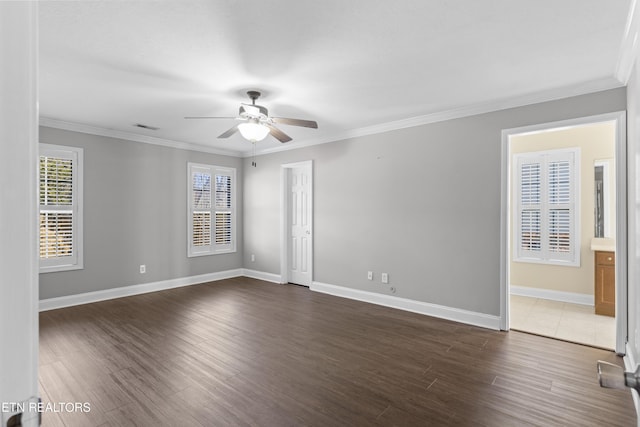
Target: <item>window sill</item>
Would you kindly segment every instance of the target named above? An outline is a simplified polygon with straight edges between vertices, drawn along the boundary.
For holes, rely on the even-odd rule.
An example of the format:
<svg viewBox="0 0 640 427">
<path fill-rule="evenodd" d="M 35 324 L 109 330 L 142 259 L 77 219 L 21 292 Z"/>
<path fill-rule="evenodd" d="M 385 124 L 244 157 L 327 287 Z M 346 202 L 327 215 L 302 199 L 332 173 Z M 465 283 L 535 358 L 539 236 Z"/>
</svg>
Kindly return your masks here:
<svg viewBox="0 0 640 427">
<path fill-rule="evenodd" d="M 219 255 L 233 253 L 237 252 L 236 249 L 229 249 L 227 250 L 221 250 L 209 252 L 194 253 L 190 253 L 186 256 L 189 258 L 193 258 L 205 256 Z"/>
<path fill-rule="evenodd" d="M 82 270 L 83 269 L 83 265 L 75 264 L 77 265 L 63 265 L 53 266 L 41 267 L 39 268 L 39 272 L 40 274 L 47 273 L 62 272 L 67 271 Z"/>
<path fill-rule="evenodd" d="M 552 260 L 545 260 L 530 258 L 516 258 L 512 260 L 513 262 L 535 264 L 550 265 L 554 266 L 575 267 L 580 267 L 580 260 L 574 261 Z"/>
</svg>

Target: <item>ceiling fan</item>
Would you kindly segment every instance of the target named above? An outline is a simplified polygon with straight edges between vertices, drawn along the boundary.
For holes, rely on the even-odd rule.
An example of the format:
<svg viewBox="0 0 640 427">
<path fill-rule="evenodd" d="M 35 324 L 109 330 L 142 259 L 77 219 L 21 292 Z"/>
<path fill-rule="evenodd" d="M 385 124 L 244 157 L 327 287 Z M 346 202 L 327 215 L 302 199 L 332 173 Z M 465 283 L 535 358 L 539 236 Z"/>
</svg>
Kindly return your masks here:
<svg viewBox="0 0 640 427">
<path fill-rule="evenodd" d="M 243 137 L 253 143 L 263 140 L 269 133 L 282 143 L 292 141 L 291 137 L 273 125 L 280 124 L 304 127 L 317 129 L 318 126 L 316 121 L 289 118 L 275 117 L 269 117 L 267 108 L 254 103 L 262 94 L 257 91 L 248 91 L 247 94 L 253 103 L 247 104 L 242 103 L 239 109 L 238 117 L 211 117 L 207 116 L 199 117 L 191 116 L 184 119 L 234 119 L 242 121 L 217 137 L 220 138 L 227 138 L 239 131 Z"/>
</svg>

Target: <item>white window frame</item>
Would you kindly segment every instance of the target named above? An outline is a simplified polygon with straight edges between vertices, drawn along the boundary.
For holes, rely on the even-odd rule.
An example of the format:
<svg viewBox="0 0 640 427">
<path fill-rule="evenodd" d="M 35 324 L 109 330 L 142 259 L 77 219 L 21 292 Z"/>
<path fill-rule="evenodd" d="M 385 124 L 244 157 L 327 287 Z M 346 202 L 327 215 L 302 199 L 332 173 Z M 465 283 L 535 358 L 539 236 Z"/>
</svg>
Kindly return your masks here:
<svg viewBox="0 0 640 427">
<path fill-rule="evenodd" d="M 560 265 L 576 267 L 580 266 L 581 239 L 580 216 L 580 149 L 576 148 L 564 149 L 514 154 L 514 161 L 515 168 L 514 173 L 514 209 L 513 216 L 515 243 L 513 250 L 513 261 L 519 262 Z M 569 203 L 553 204 L 549 202 L 549 164 L 561 161 L 569 161 L 570 167 L 570 180 Z M 550 250 L 550 213 L 555 209 L 569 209 L 570 249 L 567 253 Z M 521 171 L 524 164 L 540 164 L 541 175 L 540 203 L 533 205 L 523 205 L 522 198 Z M 522 224 L 522 212 L 526 210 L 535 210 L 537 205 L 540 212 L 540 250 L 528 250 L 523 247 L 521 228 Z"/>
<path fill-rule="evenodd" d="M 83 171 L 84 155 L 83 148 L 41 143 L 39 144 L 38 171 L 40 170 L 40 157 L 51 157 L 72 160 L 73 164 L 72 173 L 72 203 L 70 209 L 54 205 L 39 205 L 39 214 L 46 211 L 69 210 L 72 212 L 72 238 L 73 254 L 70 256 L 65 256 L 49 258 L 39 258 L 39 269 L 40 273 L 45 273 L 66 271 L 83 269 Z M 37 181 L 40 182 L 40 176 Z M 40 204 L 40 196 L 38 200 Z"/>
<path fill-rule="evenodd" d="M 225 167 L 188 162 L 187 171 L 187 257 L 194 257 L 236 252 L 236 207 L 237 203 L 236 196 L 236 168 Z M 209 208 L 204 208 L 194 209 L 193 176 L 197 173 L 208 174 L 211 178 L 211 193 L 210 198 L 211 202 Z M 197 211 L 204 214 L 208 213 L 211 219 L 210 228 L 210 240 L 208 245 L 194 245 L 194 235 L 193 231 L 194 221 L 194 215 Z M 231 208 L 225 208 L 216 207 L 215 199 L 216 187 L 216 176 L 231 176 Z M 231 241 L 227 244 L 220 244 L 216 242 L 216 213 L 228 213 L 231 217 Z"/>
</svg>

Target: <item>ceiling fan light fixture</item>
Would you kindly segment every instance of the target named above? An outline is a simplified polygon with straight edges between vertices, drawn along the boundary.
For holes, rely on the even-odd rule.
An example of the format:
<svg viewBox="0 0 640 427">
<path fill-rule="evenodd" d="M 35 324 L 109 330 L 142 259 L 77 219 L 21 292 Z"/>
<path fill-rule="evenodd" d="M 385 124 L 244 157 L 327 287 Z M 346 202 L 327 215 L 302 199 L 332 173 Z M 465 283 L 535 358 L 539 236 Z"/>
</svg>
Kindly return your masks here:
<svg viewBox="0 0 640 427">
<path fill-rule="evenodd" d="M 254 91 L 250 91 L 246 94 L 251 98 L 252 104 L 241 104 L 239 110 L 238 117 L 189 116 L 184 119 L 232 119 L 241 120 L 244 122 L 234 126 L 217 137 L 220 138 L 228 138 L 239 131 L 244 138 L 254 144 L 266 138 L 269 134 L 282 143 L 292 141 L 291 137 L 273 124 L 281 124 L 318 129 L 318 126 L 316 121 L 279 117 L 270 117 L 267 108 L 255 104 L 256 99 L 260 98 L 260 92 Z"/>
<path fill-rule="evenodd" d="M 265 126 L 261 124 L 256 120 L 252 120 L 238 125 L 238 129 L 244 138 L 251 142 L 257 142 L 263 140 L 269 134 L 270 130 Z"/>
</svg>

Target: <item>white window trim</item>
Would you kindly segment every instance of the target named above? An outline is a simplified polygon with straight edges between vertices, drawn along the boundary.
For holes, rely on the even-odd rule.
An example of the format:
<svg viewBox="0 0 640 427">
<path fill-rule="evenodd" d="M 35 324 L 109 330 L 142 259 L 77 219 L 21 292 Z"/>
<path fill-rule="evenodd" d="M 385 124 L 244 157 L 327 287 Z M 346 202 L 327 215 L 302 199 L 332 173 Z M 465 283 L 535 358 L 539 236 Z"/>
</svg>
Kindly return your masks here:
<svg viewBox="0 0 640 427">
<path fill-rule="evenodd" d="M 236 252 L 236 230 L 237 226 L 236 215 L 236 208 L 237 204 L 236 195 L 236 169 L 234 168 L 188 162 L 187 167 L 187 257 L 193 257 L 204 256 Z M 212 179 L 211 186 L 211 242 L 210 246 L 203 246 L 197 247 L 192 244 L 193 240 L 192 177 L 195 171 L 205 172 L 211 174 Z M 231 175 L 231 245 L 218 245 L 215 241 L 215 215 L 216 211 L 215 202 L 215 175 Z"/>
<path fill-rule="evenodd" d="M 576 267 L 580 267 L 581 259 L 580 188 L 580 147 L 575 148 L 550 150 L 535 152 L 519 153 L 514 155 L 514 183 L 513 194 L 514 200 L 513 209 L 514 236 L 515 240 L 513 250 L 513 261 L 518 262 L 557 265 Z M 541 214 L 542 212 L 541 239 L 542 249 L 539 253 L 523 250 L 521 244 L 521 206 L 520 164 L 529 162 L 535 158 L 540 159 L 543 164 L 541 198 L 544 199 L 547 194 L 546 184 L 547 178 L 547 165 L 552 161 L 571 159 L 572 172 L 571 176 L 572 184 L 570 208 L 571 212 L 571 245 L 572 251 L 568 254 L 558 254 L 548 250 L 547 246 L 548 223 L 547 219 L 550 209 L 546 201 L 542 202 Z"/>
<path fill-rule="evenodd" d="M 64 158 L 75 160 L 72 174 L 73 188 L 72 201 L 73 221 L 72 227 L 74 255 L 71 257 L 65 257 L 44 259 L 40 259 L 39 266 L 39 273 L 45 273 L 67 271 L 83 269 L 83 173 L 84 153 L 82 148 L 42 143 L 39 146 L 38 164 L 39 166 L 40 156 L 44 156 Z"/>
</svg>

